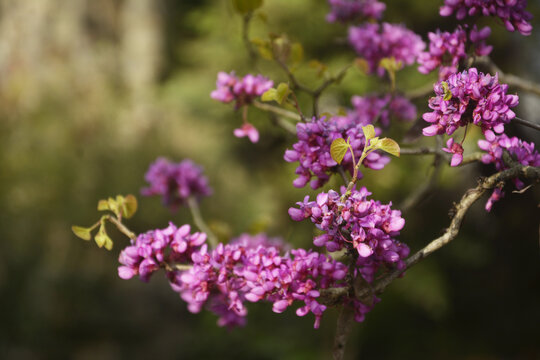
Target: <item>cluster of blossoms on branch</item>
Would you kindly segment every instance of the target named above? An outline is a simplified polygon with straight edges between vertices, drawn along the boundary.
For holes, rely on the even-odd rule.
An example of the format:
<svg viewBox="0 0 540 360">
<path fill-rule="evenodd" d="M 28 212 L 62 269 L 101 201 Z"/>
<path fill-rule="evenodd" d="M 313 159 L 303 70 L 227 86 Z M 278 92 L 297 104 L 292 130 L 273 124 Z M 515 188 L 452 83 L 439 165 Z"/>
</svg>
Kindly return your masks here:
<svg viewBox="0 0 540 360">
<path fill-rule="evenodd" d="M 313 118 L 310 122 L 298 123 L 296 127 L 298 140 L 291 148 L 285 151 L 284 158 L 287 162 L 300 162 L 295 172 L 299 176 L 293 182 L 294 187 L 303 188 L 309 181 L 312 188 L 316 189 L 324 185 L 329 179 L 331 174 L 337 171 L 337 163 L 331 156 L 330 149 L 332 142 L 337 138 L 349 139 L 355 158 L 359 160 L 365 145 L 365 139 L 362 127 L 366 123 L 356 122 L 348 116 L 332 116 L 327 122 L 325 117 Z M 382 169 L 391 159 L 376 152 L 371 152 L 363 162 L 363 166 L 377 170 Z M 348 152 L 340 165 L 352 174 L 353 170 L 352 154 Z M 376 128 L 376 132 L 380 134 L 380 129 Z"/>
<path fill-rule="evenodd" d="M 337 22 L 341 22 L 343 23 L 351 21 L 362 20 L 367 18 L 380 19 L 383 13 L 386 8 L 386 4 L 375 0 L 328 0 L 329 4 L 331 8 L 331 12 L 326 17 L 327 21 L 332 23 Z"/>
<path fill-rule="evenodd" d="M 140 192 L 146 196 L 158 195 L 162 197 L 163 204 L 173 210 L 186 203 L 189 198 L 200 198 L 206 196 L 211 195 L 212 191 L 208 184 L 208 180 L 202 173 L 202 168 L 188 159 L 178 163 L 172 162 L 165 158 L 158 158 L 155 162 L 151 164 L 145 176 L 146 181 L 149 183 L 149 187 L 143 188 Z"/>
<path fill-rule="evenodd" d="M 520 164 L 527 166 L 540 166 L 540 154 L 535 149 L 534 142 L 528 143 L 516 137 L 509 137 L 505 134 L 502 135 L 493 137 L 491 140 L 479 140 L 478 143 L 479 148 L 487 152 L 482 157 L 482 162 L 486 164 L 493 163 L 498 171 L 502 171 L 509 168 L 503 157 L 505 150 L 509 154 L 512 160 Z M 485 207 L 487 211 L 490 211 L 494 203 L 504 196 L 502 187 L 496 187 L 494 190 Z M 524 187 L 524 183 L 516 177 L 513 181 L 518 191 Z"/>
<path fill-rule="evenodd" d="M 397 95 L 385 94 L 387 95 L 377 95 L 355 96 L 351 98 L 352 109 L 347 112 L 347 117 L 351 119 L 352 123 L 359 124 L 373 124 L 378 121 L 383 127 L 388 128 L 390 125 L 391 119 L 395 119 L 405 121 L 411 121 L 416 119 L 417 115 L 416 106 L 410 102 L 407 98 Z"/>
<path fill-rule="evenodd" d="M 423 119 L 432 125 L 423 129 L 424 136 L 433 136 L 439 134 L 451 135 L 459 128 L 472 123 L 480 127 L 487 140 L 492 141 L 495 137 L 495 133 L 502 134 L 504 130 L 504 125 L 509 123 L 516 115 L 511 109 L 518 104 L 518 95 L 507 95 L 508 85 L 499 83 L 497 75 L 479 73 L 475 67 L 468 70 L 451 75 L 446 81 L 441 81 L 434 85 L 434 90 L 436 95 L 429 100 L 429 107 L 434 111 L 423 114 Z M 457 166 L 462 162 L 463 147 L 450 138 L 444 150 L 453 154 L 451 166 Z"/>
<path fill-rule="evenodd" d="M 524 35 L 530 35 L 532 30 L 532 26 L 529 21 L 532 19 L 532 14 L 525 10 L 527 4 L 527 0 L 445 0 L 444 5 L 440 9 L 440 16 L 449 16 L 455 13 L 458 20 L 462 20 L 466 17 L 479 15 L 488 16 L 492 16 L 500 18 L 508 31 L 518 31 Z"/>
<path fill-rule="evenodd" d="M 382 23 L 366 23 L 360 26 L 349 28 L 349 42 L 356 52 L 360 56 L 366 60 L 368 65 L 368 73 L 376 73 L 380 76 L 384 75 L 385 69 L 380 66 L 380 61 L 385 58 L 394 58 L 396 62 L 408 65 L 414 64 L 418 56 L 424 50 L 425 45 L 420 36 L 416 34 L 402 25 L 398 24 Z"/>
<path fill-rule="evenodd" d="M 138 275 L 142 281 L 148 281 L 151 275 L 162 267 L 166 267 L 170 268 L 170 265 L 176 263 L 185 263 L 190 261 L 194 252 L 200 250 L 201 245 L 205 243 L 207 234 L 198 232 L 190 234 L 191 229 L 189 225 L 184 225 L 179 228 L 170 222 L 168 228 L 152 230 L 139 235 L 136 239 L 132 240 L 131 245 L 122 250 L 119 257 L 119 261 L 121 265 L 118 269 L 119 278 L 128 279 Z"/>
<path fill-rule="evenodd" d="M 327 251 L 332 252 L 338 251 L 344 248 L 355 248 L 358 254 L 355 270 L 359 272 L 367 282 L 372 282 L 376 272 L 384 265 L 395 266 L 399 269 L 403 269 L 405 265 L 403 261 L 409 254 L 409 248 L 395 239 L 399 234 L 405 223 L 400 211 L 391 209 L 391 203 L 385 206 L 378 201 L 366 198 L 371 194 L 364 186 L 359 190 L 353 189 L 347 196 L 345 187 L 341 187 L 341 194 L 332 190 L 318 194 L 315 201 L 309 201 L 309 195 L 301 202 L 297 202 L 298 208 L 293 207 L 289 209 L 289 214 L 293 220 L 299 221 L 309 218 L 323 234 L 314 238 L 314 245 L 326 247 Z"/>
<path fill-rule="evenodd" d="M 216 85 L 217 89 L 211 92 L 211 98 L 224 103 L 229 103 L 235 100 L 235 109 L 237 110 L 242 107 L 249 105 L 253 100 L 261 95 L 273 86 L 273 81 L 259 74 L 255 76 L 251 74 L 247 74 L 241 79 L 236 76 L 233 71 L 229 74 L 224 72 L 219 72 L 217 78 Z M 259 138 L 258 130 L 244 117 L 242 126 L 234 130 L 235 137 L 248 137 L 252 143 L 258 142 Z"/>
<path fill-rule="evenodd" d="M 428 37 L 430 41 L 428 51 L 423 52 L 419 55 L 417 60 L 420 65 L 418 69 L 422 74 L 427 74 L 439 67 L 439 79 L 444 80 L 458 71 L 459 63 L 468 58 L 467 47 L 470 44 L 475 55 L 480 56 L 488 55 L 492 51 L 492 46 L 486 45 L 485 40 L 491 34 L 491 29 L 487 26 L 478 31 L 475 24 L 467 36 L 466 28 L 459 26 L 453 33 L 437 31 L 428 33 Z"/>
</svg>

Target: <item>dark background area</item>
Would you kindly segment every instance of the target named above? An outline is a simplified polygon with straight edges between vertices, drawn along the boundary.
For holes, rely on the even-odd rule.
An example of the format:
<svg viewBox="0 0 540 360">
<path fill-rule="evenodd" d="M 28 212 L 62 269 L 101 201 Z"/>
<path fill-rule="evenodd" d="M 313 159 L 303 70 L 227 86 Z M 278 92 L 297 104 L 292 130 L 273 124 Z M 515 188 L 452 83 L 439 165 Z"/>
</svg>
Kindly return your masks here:
<svg viewBox="0 0 540 360">
<path fill-rule="evenodd" d="M 253 72 L 241 40 L 240 21 L 228 1 L 118 0 L 0 0 L 0 359 L 329 359 L 337 314 L 336 308 L 327 311 L 318 330 L 312 329 L 313 317 L 298 318 L 292 309 L 274 315 L 269 304 L 250 305 L 247 327 L 233 330 L 218 328 L 213 313 L 191 314 L 159 273 L 147 285 L 135 279 L 124 281 L 117 277 L 117 254 L 128 241 L 112 230 L 116 246 L 110 253 L 73 236 L 70 225 L 89 225 L 97 219 L 96 201 L 115 194 L 137 194 L 141 210 L 127 224 L 135 232 L 192 222 L 186 209 L 173 213 L 162 207 L 159 199 L 138 196 L 148 164 L 161 155 L 176 161 L 189 157 L 203 166 L 215 193 L 200 204 L 206 220 L 225 237 L 259 229 L 284 238 L 297 247 L 310 247 L 314 228 L 311 224 L 291 222 L 286 210 L 312 190 L 292 188 L 295 165 L 283 162 L 283 152 L 295 139 L 270 123 L 267 115 L 253 108 L 248 115 L 262 133 L 257 145 L 231 135 L 240 122 L 240 114 L 210 98 L 218 71 Z M 532 359 L 540 357 L 539 187 L 518 195 L 510 192 L 488 213 L 484 212 L 485 197 L 471 208 L 456 240 L 416 266 L 389 287 L 364 323 L 355 325 L 347 346 L 348 359 Z M 334 73 L 356 56 L 344 42 L 347 28 L 323 20 L 329 9 L 326 1 L 292 0 L 267 0 L 262 9 L 268 19 L 254 18 L 251 36 L 263 38 L 270 32 L 283 33 L 304 45 L 306 59 L 323 60 Z M 403 214 L 407 222 L 400 238 L 415 251 L 437 237 L 449 223 L 448 212 L 468 188 L 476 186 L 476 178 L 494 173 L 493 167 L 475 164 L 459 168 L 445 167 L 435 190 L 419 205 Z M 532 36 L 509 33 L 492 18 L 479 20 L 492 27 L 493 60 L 504 70 L 540 83 L 540 3 L 530 0 L 529 9 L 535 16 Z M 373 198 L 399 205 L 430 173 L 431 157 L 401 157 L 379 172 L 367 170 L 363 182 L 373 193 Z M 456 24 L 454 18 L 441 18 L 437 11 L 442 1 L 388 0 L 384 21 L 404 23 L 424 38 L 437 28 L 452 30 Z M 385 90 L 385 83 L 376 77 L 366 77 L 353 68 L 340 86 L 332 86 L 321 100 L 322 110 L 335 112 L 339 106 L 350 106 L 350 96 Z M 424 76 L 412 66 L 398 73 L 398 89 L 407 91 L 435 81 L 435 75 Z M 540 122 L 540 98 L 520 91 L 519 117 Z M 260 61 L 257 70 L 279 82 L 287 79 L 272 62 Z M 540 144 L 539 133 L 510 124 L 509 133 Z M 479 132 L 470 132 L 465 152 L 473 152 Z M 305 65 L 298 75 L 308 82 L 315 74 Z M 427 109 L 427 98 L 417 102 L 419 115 Z M 423 139 L 412 144 L 434 146 L 434 139 Z M 324 190 L 340 184 L 336 178 Z"/>
</svg>

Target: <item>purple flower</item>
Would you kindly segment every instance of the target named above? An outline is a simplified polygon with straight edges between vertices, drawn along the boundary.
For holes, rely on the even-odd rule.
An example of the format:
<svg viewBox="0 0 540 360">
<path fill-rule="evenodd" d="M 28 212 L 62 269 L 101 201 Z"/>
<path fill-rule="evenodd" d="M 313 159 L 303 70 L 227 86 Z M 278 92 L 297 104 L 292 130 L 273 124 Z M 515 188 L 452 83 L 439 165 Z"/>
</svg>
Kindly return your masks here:
<svg viewBox="0 0 540 360">
<path fill-rule="evenodd" d="M 247 136 L 252 143 L 254 143 L 258 142 L 259 138 L 259 133 L 257 129 L 251 124 L 247 122 L 243 124 L 241 128 L 238 128 L 234 130 L 234 135 L 239 138 Z"/>
<path fill-rule="evenodd" d="M 354 248 L 358 251 L 357 271 L 370 283 L 376 271 L 385 264 L 400 267 L 404 267 L 403 259 L 408 255 L 409 251 L 407 246 L 394 239 L 405 224 L 400 211 L 391 209 L 391 204 L 384 205 L 377 201 L 366 199 L 371 193 L 363 186 L 360 190 L 353 189 L 349 196 L 343 196 L 332 190 L 318 194 L 315 201 L 311 201 L 307 198 L 297 204 L 300 208 L 291 208 L 288 213 L 297 221 L 308 218 L 324 233 L 314 238 L 314 245 L 319 246 L 325 246 L 328 252 L 339 251 L 345 247 Z M 344 194 L 346 190 L 343 186 L 340 193 Z"/>
<path fill-rule="evenodd" d="M 463 160 L 463 152 L 464 150 L 461 144 L 457 143 L 455 143 L 453 138 L 450 138 L 447 142 L 445 148 L 442 148 L 443 151 L 453 154 L 451 161 L 451 166 L 458 166 Z"/>
<path fill-rule="evenodd" d="M 479 148 L 487 152 L 482 156 L 482 162 L 486 164 L 493 163 L 498 171 L 502 171 L 509 168 L 503 159 L 503 153 L 506 151 L 514 161 L 526 166 L 540 166 L 540 155 L 536 149 L 533 142 L 527 143 L 516 137 L 510 137 L 504 134 L 498 136 L 494 136 L 488 139 L 478 141 Z M 505 195 L 501 187 L 496 187 L 485 206 L 486 211 L 490 211 L 494 202 L 499 200 Z M 513 181 L 517 189 L 523 189 L 524 183 L 516 177 Z"/>
<path fill-rule="evenodd" d="M 377 72 L 378 76 L 384 76 L 385 70 L 378 65 L 383 58 L 389 58 L 393 57 L 396 61 L 408 65 L 415 63 L 417 56 L 425 49 L 425 44 L 419 36 L 402 25 L 396 24 L 382 23 L 382 25 L 374 23 L 367 23 L 360 26 L 349 28 L 349 41 L 351 45 L 359 55 L 367 61 L 369 68 L 369 73 Z"/>
<path fill-rule="evenodd" d="M 151 185 L 141 190 L 141 193 L 146 196 L 158 195 L 162 196 L 164 205 L 169 207 L 173 210 L 176 210 L 178 206 L 183 205 L 189 197 L 194 197 L 199 198 L 210 195 L 212 191 L 208 184 L 208 179 L 202 174 L 202 168 L 198 166 L 190 160 L 185 160 L 179 163 L 174 163 L 164 158 L 158 158 L 155 162 L 151 164 L 145 176 L 146 181 Z"/>
<path fill-rule="evenodd" d="M 524 35 L 530 35 L 532 30 L 532 26 L 529 21 L 532 19 L 532 14 L 526 11 L 527 0 L 445 0 L 444 4 L 440 9 L 440 16 L 449 16 L 455 13 L 458 20 L 463 20 L 465 17 L 478 15 L 489 16 L 495 16 L 500 18 L 508 31 L 518 31 Z"/>
<path fill-rule="evenodd" d="M 428 35 L 430 41 L 428 52 L 422 52 L 418 57 L 418 62 L 420 65 L 418 69 L 421 73 L 426 74 L 439 67 L 439 79 L 444 80 L 458 71 L 458 67 L 461 61 L 467 58 L 467 47 L 469 43 L 466 30 L 460 26 L 452 33 L 438 31 L 434 33 L 430 32 Z M 490 35 L 491 31 L 489 27 L 485 27 L 478 32 L 476 25 L 471 29 L 469 36 L 471 46 L 474 50 L 475 54 L 479 56 L 487 55 L 491 52 L 492 47 L 485 44 L 484 40 Z"/>
<path fill-rule="evenodd" d="M 351 21 L 360 20 L 367 18 L 380 19 L 383 13 L 386 8 L 385 4 L 376 0 L 328 0 L 332 11 L 326 17 L 327 21 L 332 23 L 337 22 L 341 22 L 343 23 Z"/>
<path fill-rule="evenodd" d="M 193 267 L 171 278 L 173 288 L 180 292 L 181 296 L 188 304 L 188 309 L 193 312 L 198 312 L 205 306 L 219 316 L 218 325 L 223 326 L 242 325 L 247 314 L 245 302 L 267 301 L 272 303 L 274 312 L 281 313 L 294 303 L 299 302 L 303 305 L 296 311 L 300 317 L 310 312 L 315 315 L 315 328 L 320 323 L 320 319 L 326 307 L 317 302 L 321 289 L 337 286 L 345 286 L 343 280 L 347 272 L 346 266 L 324 255 L 302 249 L 292 250 L 283 255 L 279 252 L 283 245 L 280 240 L 267 238 L 264 234 L 252 236 L 245 234 L 225 245 L 220 244 L 213 250 L 209 252 L 205 246 L 192 255 Z"/>
<path fill-rule="evenodd" d="M 404 97 L 397 95 L 392 95 L 388 94 L 383 96 L 369 95 L 363 97 L 359 96 L 352 96 L 351 101 L 354 108 L 347 112 L 347 117 L 349 117 L 353 123 L 365 125 L 375 123 L 378 119 L 384 127 L 389 127 L 391 119 L 397 119 L 405 121 L 411 121 L 417 118 L 416 106 Z"/>
<path fill-rule="evenodd" d="M 256 75 L 256 76 L 249 74 L 240 79 L 232 72 L 228 74 L 224 72 L 219 72 L 217 78 L 216 85 L 217 89 L 211 92 L 211 98 L 225 103 L 229 103 L 236 100 L 235 109 L 237 109 L 252 102 L 256 98 L 260 96 L 273 86 L 273 81 L 261 75 Z"/>
<path fill-rule="evenodd" d="M 119 256 L 119 261 L 121 265 L 118 269 L 119 276 L 123 279 L 129 279 L 138 274 L 141 280 L 146 282 L 154 272 L 163 267 L 171 266 L 175 263 L 185 263 L 189 262 L 192 254 L 201 247 L 206 240 L 206 234 L 197 232 L 190 235 L 190 225 L 184 225 L 178 228 L 170 222 L 168 228 L 162 229 L 152 230 L 139 235 L 136 239 L 132 240 L 131 245 L 122 250 Z"/>
<path fill-rule="evenodd" d="M 434 85 L 435 95 L 429 101 L 429 107 L 434 111 L 423 114 L 423 119 L 431 125 L 423 129 L 423 135 L 430 136 L 444 133 L 451 135 L 460 127 L 464 127 L 471 123 L 479 126 L 488 140 L 495 137 L 495 133 L 500 134 L 504 131 L 504 125 L 510 122 L 515 117 L 515 113 L 510 109 L 518 104 L 518 95 L 507 95 L 508 86 L 504 84 L 499 84 L 497 75 L 493 76 L 489 74 L 478 73 L 477 68 L 471 68 L 467 71 L 451 75 L 446 81 L 441 81 Z M 455 145 L 451 153 L 458 154 L 459 147 Z M 457 156 L 453 164 L 458 164 L 458 160 Z"/>
<path fill-rule="evenodd" d="M 303 187 L 309 182 L 313 189 L 319 188 L 329 180 L 331 173 L 337 171 L 337 163 L 331 158 L 330 147 L 333 141 L 338 138 L 349 139 L 354 152 L 355 159 L 359 159 L 364 149 L 365 139 L 362 129 L 362 123 L 355 123 L 354 119 L 350 117 L 335 116 L 326 121 L 324 116 L 319 119 L 313 118 L 311 122 L 297 124 L 297 132 L 298 142 L 292 145 L 292 149 L 285 150 L 284 159 L 288 162 L 300 162 L 295 172 L 299 177 L 292 183 L 296 187 Z M 376 152 L 371 152 L 363 162 L 363 166 L 374 169 L 382 169 L 391 159 Z M 352 174 L 353 170 L 351 153 L 347 152 L 341 165 Z M 377 133 L 380 133 L 380 129 L 376 128 Z M 312 176 L 316 178 L 311 180 Z"/>
</svg>

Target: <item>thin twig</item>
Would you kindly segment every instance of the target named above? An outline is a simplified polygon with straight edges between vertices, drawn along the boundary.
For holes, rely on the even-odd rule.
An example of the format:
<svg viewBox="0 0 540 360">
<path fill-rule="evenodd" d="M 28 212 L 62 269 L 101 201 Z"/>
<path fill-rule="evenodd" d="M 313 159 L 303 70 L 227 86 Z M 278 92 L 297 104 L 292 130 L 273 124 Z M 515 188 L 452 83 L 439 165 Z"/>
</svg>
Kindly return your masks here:
<svg viewBox="0 0 540 360">
<path fill-rule="evenodd" d="M 382 293 L 388 285 L 402 274 L 408 269 L 453 240 L 457 237 L 463 220 L 469 208 L 488 191 L 513 178 L 520 177 L 532 180 L 540 180 L 540 167 L 525 166 L 518 164 L 506 170 L 497 173 L 487 178 L 481 180 L 478 186 L 468 190 L 454 208 L 455 211 L 450 224 L 443 235 L 433 240 L 423 248 L 405 260 L 405 265 L 404 269 L 394 271 L 385 276 L 370 288 L 367 287 L 356 293 L 359 298 L 367 295 L 371 292 L 378 294 Z M 337 304 L 346 296 L 350 296 L 350 290 L 347 286 L 337 288 L 321 290 L 321 303 L 330 305 Z"/>
<path fill-rule="evenodd" d="M 475 64 L 481 64 L 487 66 L 492 73 L 498 73 L 500 82 L 508 84 L 511 88 L 512 87 L 532 93 L 540 96 L 540 85 L 534 82 L 522 78 L 512 74 L 504 73 L 492 60 L 492 59 L 486 56 L 475 58 Z"/>
<path fill-rule="evenodd" d="M 300 121 L 302 120 L 300 115 L 296 113 L 276 106 L 264 103 L 262 103 L 258 101 L 254 101 L 253 100 L 252 105 L 262 110 L 272 112 L 280 116 L 288 118 L 299 122 Z"/>
<path fill-rule="evenodd" d="M 418 148 L 401 148 L 400 151 L 400 155 L 430 155 L 438 153 L 439 150 L 438 150 L 434 148 L 425 147 L 422 147 Z"/>
<path fill-rule="evenodd" d="M 201 215 L 197 200 L 197 199 L 193 197 L 189 197 L 187 201 L 189 209 L 190 209 L 194 223 L 202 232 L 206 233 L 209 242 L 212 248 L 214 248 L 217 246 L 218 242 L 217 238 L 204 221 Z"/>
<path fill-rule="evenodd" d="M 521 125 L 523 125 L 534 129 L 540 131 L 540 124 L 535 123 L 528 120 L 523 119 L 518 117 L 516 117 L 511 121 L 514 122 L 515 122 Z"/>
<path fill-rule="evenodd" d="M 348 65 L 339 71 L 337 75 L 329 78 L 313 91 L 312 95 L 313 99 L 313 116 L 318 117 L 319 113 L 318 106 L 319 99 L 325 89 L 331 85 L 342 80 L 348 71 L 351 67 L 351 65 Z"/>
<path fill-rule="evenodd" d="M 253 48 L 253 47 L 249 39 L 249 27 L 253 14 L 251 11 L 243 16 L 242 29 L 242 38 L 250 59 L 251 65 L 255 66 L 257 59 L 257 54 Z"/>
<path fill-rule="evenodd" d="M 128 237 L 133 240 L 137 238 L 137 235 L 133 232 L 128 229 L 124 224 L 115 217 L 110 215 L 105 215 L 104 217 L 116 226 L 118 230 Z"/>
<path fill-rule="evenodd" d="M 406 98 L 412 101 L 418 99 L 423 98 L 434 92 L 433 87 L 434 83 L 428 83 L 416 89 L 409 91 L 404 94 Z"/>
</svg>

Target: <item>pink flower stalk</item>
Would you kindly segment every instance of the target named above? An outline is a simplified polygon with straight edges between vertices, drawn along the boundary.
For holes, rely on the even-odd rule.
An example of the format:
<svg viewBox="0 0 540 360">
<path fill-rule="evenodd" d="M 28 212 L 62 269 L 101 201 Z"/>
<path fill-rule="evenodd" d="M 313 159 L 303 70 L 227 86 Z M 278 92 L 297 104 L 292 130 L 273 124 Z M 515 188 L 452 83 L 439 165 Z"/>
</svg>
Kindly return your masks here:
<svg viewBox="0 0 540 360">
<path fill-rule="evenodd" d="M 383 13 L 386 8 L 385 4 L 376 0 L 328 0 L 329 4 L 331 8 L 331 12 L 326 17 L 327 21 L 331 23 L 338 22 L 345 23 L 351 21 L 362 20 L 368 18 L 381 19 Z"/>
<path fill-rule="evenodd" d="M 174 163 L 165 158 L 158 158 L 155 162 L 151 164 L 145 176 L 146 180 L 150 186 L 141 190 L 141 192 L 144 196 L 161 195 L 164 205 L 175 211 L 179 206 L 184 205 L 189 197 L 201 198 L 210 195 L 212 191 L 208 184 L 208 180 L 203 174 L 202 168 L 190 160 L 186 159 L 179 163 Z"/>
<path fill-rule="evenodd" d="M 428 35 L 430 41 L 428 52 L 423 52 L 418 56 L 419 72 L 426 74 L 438 68 L 439 68 L 439 79 L 444 80 L 458 71 L 459 64 L 467 58 L 467 48 L 469 45 L 477 56 L 487 55 L 491 52 L 492 46 L 485 45 L 485 39 L 491 34 L 491 29 L 487 26 L 477 31 L 476 24 L 467 36 L 466 28 L 459 26 L 453 33 L 445 32 L 430 32 Z"/>
<path fill-rule="evenodd" d="M 226 103 L 236 101 L 235 105 L 235 109 L 238 109 L 243 106 L 248 104 L 268 90 L 273 86 L 273 81 L 261 75 L 256 75 L 256 76 L 249 74 L 240 79 L 232 72 L 228 74 L 224 72 L 219 72 L 217 78 L 216 85 L 217 89 L 211 92 L 211 98 Z"/>
<path fill-rule="evenodd" d="M 499 84 L 497 75 L 479 73 L 475 67 L 468 70 L 451 75 L 447 80 L 438 82 L 434 87 L 436 96 L 429 99 L 429 107 L 434 111 L 423 114 L 423 119 L 432 125 L 423 129 L 423 135 L 428 136 L 443 134 L 451 135 L 460 127 L 464 127 L 471 123 L 480 127 L 486 138 L 490 141 L 495 138 L 495 133 L 500 134 L 504 132 L 504 125 L 510 122 L 515 117 L 515 113 L 510 109 L 518 104 L 518 95 L 507 95 L 508 86 L 504 84 Z M 452 141 L 447 148 L 453 147 L 450 152 L 458 154 L 460 150 Z M 460 164 L 459 157 L 454 157 L 454 166 Z"/>
<path fill-rule="evenodd" d="M 455 13 L 458 20 L 462 20 L 468 16 L 474 16 L 478 15 L 498 17 L 503 23 L 508 31 L 518 31 L 524 35 L 530 35 L 532 30 L 532 25 L 529 23 L 532 18 L 532 14 L 526 11 L 527 0 L 445 0 L 444 4 L 440 9 L 440 16 L 449 16 Z"/>
<path fill-rule="evenodd" d="M 385 69 L 378 65 L 383 58 L 389 58 L 393 57 L 397 62 L 401 62 L 406 65 L 410 65 L 414 63 L 417 57 L 424 49 L 425 45 L 420 36 L 409 30 L 404 25 L 385 23 L 380 24 L 374 23 L 367 23 L 360 26 L 349 28 L 349 42 L 360 57 L 364 58 L 367 62 L 369 67 L 368 72 L 372 73 L 376 72 L 380 76 L 384 76 Z"/>
</svg>

